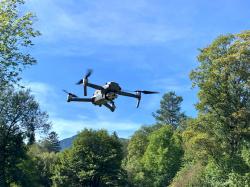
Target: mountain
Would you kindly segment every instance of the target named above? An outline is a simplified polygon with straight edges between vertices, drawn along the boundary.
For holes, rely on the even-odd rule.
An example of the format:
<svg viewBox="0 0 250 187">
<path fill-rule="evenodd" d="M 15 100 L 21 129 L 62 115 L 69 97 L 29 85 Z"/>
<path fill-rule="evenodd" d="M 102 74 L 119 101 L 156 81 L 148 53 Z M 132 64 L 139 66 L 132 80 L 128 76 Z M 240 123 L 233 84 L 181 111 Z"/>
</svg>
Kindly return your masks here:
<svg viewBox="0 0 250 187">
<path fill-rule="evenodd" d="M 72 137 L 61 140 L 60 143 L 61 151 L 65 149 L 70 148 L 74 140 L 77 136 L 78 135 L 76 135 L 72 136 Z"/>
</svg>

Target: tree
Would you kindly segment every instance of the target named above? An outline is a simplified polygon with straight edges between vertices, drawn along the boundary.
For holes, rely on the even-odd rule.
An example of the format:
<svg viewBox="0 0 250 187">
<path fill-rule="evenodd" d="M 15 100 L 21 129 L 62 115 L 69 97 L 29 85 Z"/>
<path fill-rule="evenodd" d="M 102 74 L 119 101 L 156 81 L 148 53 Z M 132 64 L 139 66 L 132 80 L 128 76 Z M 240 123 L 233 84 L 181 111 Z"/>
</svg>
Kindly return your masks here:
<svg viewBox="0 0 250 187">
<path fill-rule="evenodd" d="M 20 177 L 21 171 L 18 167 L 18 165 L 26 155 L 26 148 L 23 142 L 23 138 L 22 133 L 18 132 L 17 131 L 14 135 L 11 131 L 11 130 L 4 128 L 1 124 L 0 127 L 0 185 L 1 187 L 5 187 L 9 186 L 10 183 L 15 181 L 19 181 Z"/>
<path fill-rule="evenodd" d="M 123 160 L 124 164 L 124 167 L 128 174 L 128 178 L 130 184 L 134 186 L 147 186 L 147 176 L 146 171 L 142 162 L 142 159 L 145 152 L 149 143 L 148 140 L 149 135 L 154 131 L 158 129 L 163 126 L 160 124 L 156 124 L 158 125 L 147 126 L 143 126 L 133 134 L 133 135 L 129 141 L 127 149 L 127 157 Z"/>
<path fill-rule="evenodd" d="M 250 31 L 246 31 L 239 34 L 232 35 L 232 34 L 218 37 L 214 42 L 205 48 L 200 50 L 200 54 L 198 57 L 200 64 L 196 69 L 192 71 L 190 76 L 194 86 L 199 86 L 199 94 L 198 92 L 199 101 L 196 107 L 199 112 L 197 119 L 191 120 L 187 127 L 182 134 L 184 145 L 186 162 L 183 168 L 177 175 L 172 186 L 183 184 L 180 180 L 185 178 L 189 178 L 186 182 L 187 186 L 197 186 L 197 184 L 204 186 L 247 186 L 250 180 L 249 165 L 249 150 L 250 134 L 250 125 L 249 121 L 250 117 L 250 40 Z"/>
<path fill-rule="evenodd" d="M 122 146 L 117 136 L 115 135 L 108 135 L 107 131 L 103 130 L 96 131 L 90 130 L 85 129 L 80 133 L 74 141 L 72 148 L 66 150 L 60 154 L 59 158 L 58 163 L 55 167 L 55 174 L 53 178 L 55 185 L 60 186 L 91 186 L 95 187 L 102 186 L 124 186 L 122 178 L 123 176 L 123 171 L 121 168 L 121 163 L 123 154 L 122 151 Z"/>
<path fill-rule="evenodd" d="M 183 100 L 181 96 L 178 96 L 174 93 L 176 92 L 169 92 L 165 94 L 164 94 L 161 101 L 160 102 L 160 109 L 155 112 L 157 113 L 153 113 L 153 115 L 158 123 L 171 125 L 176 128 L 180 125 L 180 122 L 186 118 L 185 114 L 181 112 L 181 103 Z"/>
<path fill-rule="evenodd" d="M 50 123 L 48 123 L 48 117 L 46 113 L 41 111 L 37 102 L 35 101 L 33 96 L 31 96 L 29 91 L 20 91 L 16 92 L 11 88 L 7 88 L 0 93 L 0 157 L 0 186 L 4 187 L 8 185 L 13 181 L 17 181 L 18 176 L 22 175 L 16 174 L 21 172 L 18 167 L 18 163 L 25 157 L 25 146 L 23 141 L 26 137 L 29 143 L 29 139 L 30 129 L 34 129 L 33 130 L 34 135 L 36 131 L 43 133 L 47 132 L 50 127 Z"/>
<path fill-rule="evenodd" d="M 47 150 L 49 152 L 55 152 L 55 153 L 60 151 L 61 147 L 60 149 L 60 142 L 58 138 L 58 136 L 56 132 L 52 131 L 53 132 L 50 132 L 46 138 L 41 142 L 41 146 Z"/>
<path fill-rule="evenodd" d="M 29 186 L 44 187 L 48 187 L 52 186 L 52 172 L 55 164 L 57 160 L 57 155 L 53 152 L 50 153 L 48 152 L 37 144 L 34 144 L 30 146 L 27 152 L 27 157 L 19 164 L 20 168 L 22 171 L 22 176 L 23 180 L 21 182 L 21 186 Z"/>
<path fill-rule="evenodd" d="M 175 175 L 180 168 L 183 155 L 183 151 L 182 147 L 181 140 L 177 132 L 174 132 L 174 128 L 168 125 L 163 127 L 151 133 L 148 139 L 149 143 L 143 157 L 142 161 L 145 167 L 148 172 L 147 186 L 156 186 L 154 187 L 163 186 L 168 186 Z"/>
<path fill-rule="evenodd" d="M 24 50 L 33 45 L 32 39 L 40 34 L 40 33 L 33 28 L 33 23 L 34 17 L 32 13 L 28 12 L 23 15 L 18 9 L 21 4 L 25 4 L 23 0 L 2 0 L 0 3 L 0 64 L 0 88 L 10 83 L 17 83 L 20 78 L 19 74 L 26 66 L 31 65 L 36 63 L 36 60 L 28 53 Z"/>
<path fill-rule="evenodd" d="M 203 49 L 198 57 L 200 64 L 196 69 L 192 71 L 190 76 L 194 86 L 198 86 L 200 90 L 198 94 L 199 98 L 199 103 L 196 105 L 200 115 L 209 115 L 210 120 L 210 124 L 204 124 L 213 130 L 213 136 L 224 151 L 229 154 L 231 158 L 241 150 L 241 148 L 245 141 L 249 141 L 250 123 L 250 63 L 250 31 L 247 31 L 240 34 L 221 36 L 216 39 L 211 45 Z"/>
</svg>

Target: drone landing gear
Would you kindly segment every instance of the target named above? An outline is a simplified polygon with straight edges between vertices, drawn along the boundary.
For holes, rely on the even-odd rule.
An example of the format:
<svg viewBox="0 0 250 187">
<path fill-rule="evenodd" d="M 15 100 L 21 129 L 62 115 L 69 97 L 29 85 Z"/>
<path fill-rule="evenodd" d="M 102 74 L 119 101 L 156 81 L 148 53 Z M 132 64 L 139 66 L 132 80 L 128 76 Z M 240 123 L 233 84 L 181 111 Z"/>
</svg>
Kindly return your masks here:
<svg viewBox="0 0 250 187">
<path fill-rule="evenodd" d="M 116 107 L 114 103 L 115 102 L 110 102 L 111 104 L 108 103 L 102 104 L 109 109 L 113 112 L 114 112 Z"/>
</svg>

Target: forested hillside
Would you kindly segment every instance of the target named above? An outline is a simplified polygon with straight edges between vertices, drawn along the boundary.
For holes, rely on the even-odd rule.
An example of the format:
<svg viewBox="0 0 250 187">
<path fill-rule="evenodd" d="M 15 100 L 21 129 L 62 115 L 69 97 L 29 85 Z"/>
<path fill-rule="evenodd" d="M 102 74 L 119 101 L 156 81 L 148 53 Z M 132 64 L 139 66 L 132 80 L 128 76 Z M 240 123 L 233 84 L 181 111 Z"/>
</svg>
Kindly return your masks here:
<svg viewBox="0 0 250 187">
<path fill-rule="evenodd" d="M 73 145 L 72 144 L 76 137 L 76 136 L 76 135 L 69 138 L 64 139 L 60 141 L 60 146 L 61 150 L 63 150 L 67 148 L 69 148 Z"/>
<path fill-rule="evenodd" d="M 196 186 L 249 186 L 250 182 L 250 30 L 235 34 L 221 35 L 211 43 L 199 50 L 197 67 L 189 74 L 194 87 L 198 88 L 197 117 L 188 117 L 181 108 L 183 98 L 175 93 L 175 90 L 165 93 L 161 100 L 159 109 L 153 113 L 155 124 L 140 127 L 128 140 L 119 138 L 116 132 L 110 133 L 106 130 L 83 129 L 74 139 L 72 146 L 60 152 L 60 144 L 57 133 L 51 130 L 52 124 L 47 113 L 41 110 L 39 104 L 29 90 L 22 86 L 21 73 L 24 69 L 36 63 L 36 61 L 28 52 L 34 38 L 41 34 L 33 26 L 34 16 L 30 13 L 22 14 L 17 10 L 24 1 L 18 0 L 0 1 L 0 101 L 0 187 L 50 186 L 71 187 L 89 186 L 93 187 L 116 186 L 160 187 L 169 186 L 173 187 Z M 38 135 L 45 138 L 37 140 Z"/>
</svg>

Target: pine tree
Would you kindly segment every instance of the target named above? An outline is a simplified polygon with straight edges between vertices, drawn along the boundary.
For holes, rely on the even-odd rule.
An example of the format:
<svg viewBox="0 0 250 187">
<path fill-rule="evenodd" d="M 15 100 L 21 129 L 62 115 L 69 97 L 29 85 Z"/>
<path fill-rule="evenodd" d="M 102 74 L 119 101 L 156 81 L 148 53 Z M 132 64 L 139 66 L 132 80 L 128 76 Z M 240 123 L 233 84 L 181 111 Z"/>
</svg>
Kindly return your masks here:
<svg viewBox="0 0 250 187">
<path fill-rule="evenodd" d="M 52 131 L 53 132 L 50 132 L 46 138 L 41 142 L 42 147 L 46 149 L 49 152 L 59 152 L 61 148 L 60 147 L 60 142 L 58 138 L 58 136 L 56 132 Z"/>
<path fill-rule="evenodd" d="M 182 112 L 181 111 L 181 106 L 180 106 L 183 100 L 181 96 L 178 96 L 174 93 L 176 92 L 169 92 L 165 94 L 164 94 L 160 103 L 160 109 L 155 112 L 157 113 L 153 113 L 153 115 L 158 123 L 171 125 L 176 128 L 180 125 L 180 122 L 186 118 L 185 114 Z"/>
</svg>

